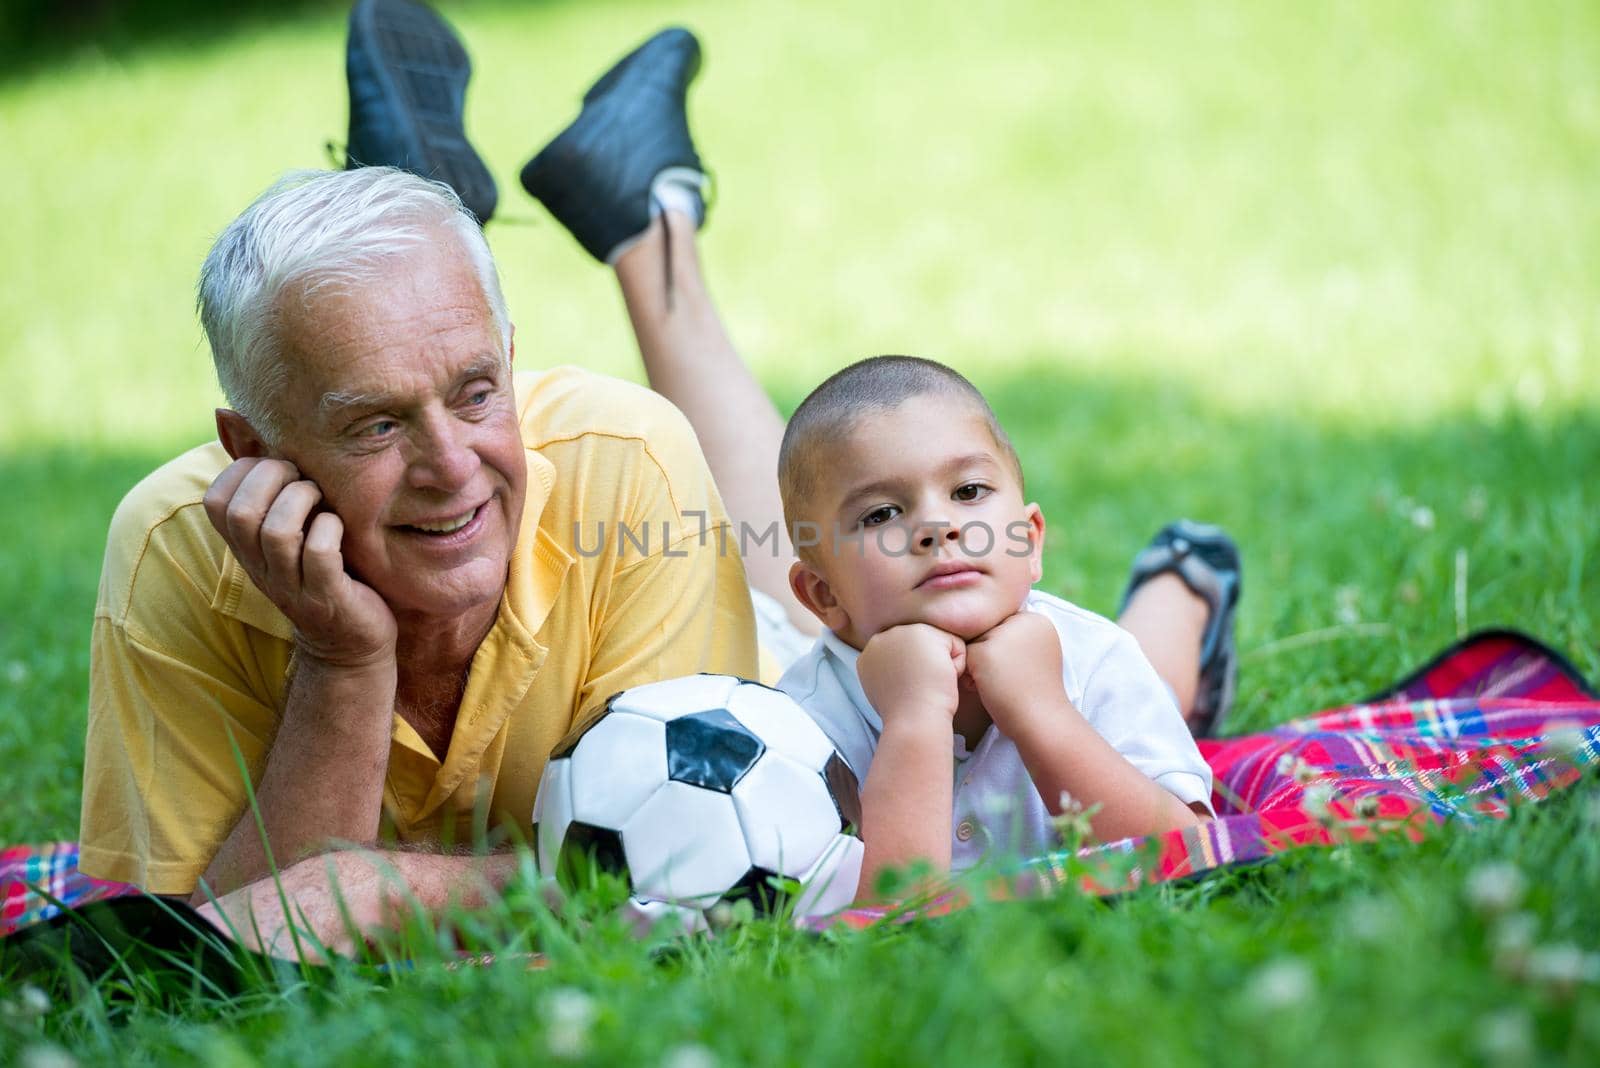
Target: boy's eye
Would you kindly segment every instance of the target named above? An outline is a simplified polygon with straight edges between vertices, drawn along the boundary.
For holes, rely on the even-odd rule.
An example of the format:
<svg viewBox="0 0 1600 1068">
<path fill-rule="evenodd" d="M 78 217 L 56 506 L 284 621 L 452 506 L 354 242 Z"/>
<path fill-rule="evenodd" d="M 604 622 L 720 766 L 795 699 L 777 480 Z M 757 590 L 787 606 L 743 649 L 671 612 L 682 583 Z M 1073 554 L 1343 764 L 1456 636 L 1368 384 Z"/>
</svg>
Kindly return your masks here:
<svg viewBox="0 0 1600 1068">
<path fill-rule="evenodd" d="M 873 526 L 880 525 L 891 520 L 900 512 L 896 506 L 886 505 L 874 509 L 863 515 L 860 521 L 863 526 Z"/>
<path fill-rule="evenodd" d="M 979 499 L 989 492 L 989 487 L 979 483 L 970 483 L 957 488 L 952 495 L 955 500 L 963 502 L 970 502 Z"/>
</svg>

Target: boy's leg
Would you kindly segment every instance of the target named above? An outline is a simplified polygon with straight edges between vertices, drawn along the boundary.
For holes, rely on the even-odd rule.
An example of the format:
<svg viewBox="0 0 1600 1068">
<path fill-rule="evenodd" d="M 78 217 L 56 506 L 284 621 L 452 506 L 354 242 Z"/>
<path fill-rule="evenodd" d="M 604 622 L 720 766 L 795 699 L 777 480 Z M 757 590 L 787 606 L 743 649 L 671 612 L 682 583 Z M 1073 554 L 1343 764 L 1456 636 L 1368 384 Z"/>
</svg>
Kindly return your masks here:
<svg viewBox="0 0 1600 1068">
<path fill-rule="evenodd" d="M 692 424 L 735 529 L 750 528 L 752 541 L 775 526 L 776 540 L 768 539 L 744 561 L 750 586 L 771 598 L 793 626 L 808 635 L 820 628 L 789 591 L 787 574 L 794 555 L 783 525 L 775 471 L 784 422 L 733 346 L 705 286 L 695 236 L 705 211 L 701 193 L 704 169 L 688 128 L 685 95 L 701 64 L 698 41 L 685 30 L 673 28 L 658 33 L 617 62 L 586 92 L 578 118 L 524 166 L 520 180 L 597 260 L 614 266 L 651 386 L 681 409 Z"/>
<path fill-rule="evenodd" d="M 1180 519 L 1160 529 L 1147 547 L 1135 556 L 1118 623 L 1134 636 L 1159 675 L 1171 689 L 1192 732 L 1203 737 L 1215 733 L 1233 701 L 1237 659 L 1234 638 L 1234 618 L 1242 583 L 1242 561 L 1236 545 L 1221 527 Z"/>
<path fill-rule="evenodd" d="M 812 636 L 820 631 L 816 620 L 794 598 L 787 580 L 794 554 L 784 525 L 777 480 L 777 459 L 784 428 L 783 418 L 734 347 L 707 290 L 698 255 L 694 219 L 671 211 L 653 220 L 643 238 L 617 258 L 615 269 L 650 385 L 684 412 L 694 429 L 735 528 L 748 527 L 752 546 L 775 524 L 778 541 L 765 540 L 743 561 L 750 585 L 778 602 L 794 625 Z"/>
<path fill-rule="evenodd" d="M 1200 656 L 1206 626 L 1210 612 L 1207 602 L 1194 593 L 1175 574 L 1168 573 L 1154 577 L 1137 587 L 1116 622 L 1135 637 L 1145 655 L 1177 697 L 1179 706 L 1188 720 L 1194 707 L 1200 672 Z"/>
</svg>

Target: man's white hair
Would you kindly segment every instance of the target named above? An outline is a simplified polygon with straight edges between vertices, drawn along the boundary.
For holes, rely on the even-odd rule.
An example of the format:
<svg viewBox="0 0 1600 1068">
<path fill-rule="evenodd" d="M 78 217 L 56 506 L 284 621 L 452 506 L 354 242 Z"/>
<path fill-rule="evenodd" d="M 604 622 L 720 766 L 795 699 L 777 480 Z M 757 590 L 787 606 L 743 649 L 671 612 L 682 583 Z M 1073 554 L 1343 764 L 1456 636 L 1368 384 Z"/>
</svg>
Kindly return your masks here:
<svg viewBox="0 0 1600 1068">
<path fill-rule="evenodd" d="M 455 236 L 476 273 L 508 361 L 512 332 L 497 271 L 477 221 L 450 186 L 390 167 L 367 167 L 346 171 L 293 171 L 276 181 L 220 234 L 202 266 L 198 287 L 198 312 L 209 340 L 220 385 L 230 404 L 272 443 L 282 432 L 281 414 L 273 404 L 287 377 L 277 331 L 280 296 L 293 284 L 308 296 L 323 288 L 361 286 L 383 277 L 386 261 L 408 251 L 438 243 L 441 232 Z"/>
</svg>

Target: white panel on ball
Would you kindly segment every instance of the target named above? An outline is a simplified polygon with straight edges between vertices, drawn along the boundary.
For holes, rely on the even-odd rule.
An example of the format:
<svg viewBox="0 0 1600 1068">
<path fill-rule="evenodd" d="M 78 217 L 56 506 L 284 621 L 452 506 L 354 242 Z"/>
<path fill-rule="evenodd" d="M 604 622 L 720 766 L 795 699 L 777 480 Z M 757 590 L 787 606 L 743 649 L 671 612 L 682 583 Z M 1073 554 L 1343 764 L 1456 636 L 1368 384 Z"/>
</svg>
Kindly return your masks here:
<svg viewBox="0 0 1600 1068">
<path fill-rule="evenodd" d="M 707 674 L 682 677 L 633 688 L 620 695 L 611 706 L 612 710 L 632 712 L 667 722 L 682 715 L 725 707 L 729 696 L 741 680 L 728 676 Z"/>
<path fill-rule="evenodd" d="M 864 844 L 859 838 L 839 833 L 825 850 L 823 855 L 801 879 L 803 887 L 794 911 L 797 917 L 828 915 L 848 907 L 855 899 L 864 853 Z"/>
<path fill-rule="evenodd" d="M 622 914 L 628 920 L 636 935 L 643 937 L 651 935 L 670 921 L 675 921 L 677 930 L 682 933 L 697 933 L 708 929 L 705 917 L 701 911 L 667 902 L 630 897 L 622 907 Z"/>
<path fill-rule="evenodd" d="M 568 827 L 573 820 L 570 778 L 571 767 L 569 759 L 556 759 L 548 762 L 541 778 L 535 801 L 534 811 L 538 821 L 537 860 L 541 873 L 548 876 L 555 873 L 561 846 Z"/>
<path fill-rule="evenodd" d="M 750 729 L 770 747 L 815 770 L 821 770 L 834 751 L 832 743 L 805 711 L 789 695 L 755 684 L 744 684 L 733 694 L 727 710 Z"/>
<path fill-rule="evenodd" d="M 635 894 L 643 898 L 707 904 L 721 895 L 749 869 L 750 861 L 734 805 L 729 796 L 681 782 L 668 782 L 651 796 L 622 828 L 622 840 Z"/>
<path fill-rule="evenodd" d="M 649 717 L 614 710 L 599 720 L 583 735 L 571 756 L 572 818 L 603 828 L 619 829 L 646 799 L 668 779 L 664 723 Z"/>
<path fill-rule="evenodd" d="M 754 865 L 791 877 L 799 877 L 814 864 L 826 846 L 840 831 L 839 816 L 820 773 L 769 750 L 734 788 L 732 795 L 744 833 L 747 847 Z"/>
</svg>

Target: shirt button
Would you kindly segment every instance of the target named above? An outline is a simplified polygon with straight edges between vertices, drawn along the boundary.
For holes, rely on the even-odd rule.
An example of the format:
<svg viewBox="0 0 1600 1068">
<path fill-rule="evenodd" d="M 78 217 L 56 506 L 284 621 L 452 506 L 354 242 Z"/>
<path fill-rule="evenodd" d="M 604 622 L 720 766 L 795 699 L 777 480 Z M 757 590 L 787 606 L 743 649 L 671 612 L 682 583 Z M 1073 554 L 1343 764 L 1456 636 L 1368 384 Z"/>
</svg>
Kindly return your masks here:
<svg viewBox="0 0 1600 1068">
<path fill-rule="evenodd" d="M 974 826 L 970 820 L 963 820 L 958 825 L 956 829 L 956 836 L 959 841 L 966 842 L 970 840 L 974 833 Z"/>
</svg>

